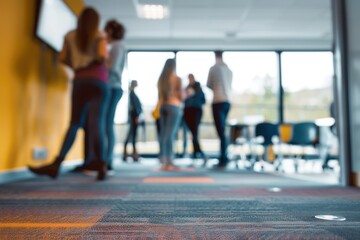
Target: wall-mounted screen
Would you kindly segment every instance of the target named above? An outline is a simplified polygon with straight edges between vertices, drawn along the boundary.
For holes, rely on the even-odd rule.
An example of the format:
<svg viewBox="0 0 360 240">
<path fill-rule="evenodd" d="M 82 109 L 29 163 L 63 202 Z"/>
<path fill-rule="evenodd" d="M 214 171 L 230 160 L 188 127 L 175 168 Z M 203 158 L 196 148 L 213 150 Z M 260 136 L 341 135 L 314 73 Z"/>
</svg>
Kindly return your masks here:
<svg viewBox="0 0 360 240">
<path fill-rule="evenodd" d="M 67 32 L 76 28 L 77 22 L 77 17 L 74 13 L 63 0 L 41 0 L 40 3 L 37 22 L 36 31 L 36 36 L 52 48 L 57 51 L 61 51 L 64 39 Z"/>
</svg>

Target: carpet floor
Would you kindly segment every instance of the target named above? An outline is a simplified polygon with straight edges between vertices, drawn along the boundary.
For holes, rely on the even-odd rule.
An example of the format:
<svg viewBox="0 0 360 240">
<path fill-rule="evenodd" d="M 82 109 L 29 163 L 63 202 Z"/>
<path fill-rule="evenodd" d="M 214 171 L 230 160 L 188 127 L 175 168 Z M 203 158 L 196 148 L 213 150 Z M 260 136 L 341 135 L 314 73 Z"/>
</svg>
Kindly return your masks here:
<svg viewBox="0 0 360 240">
<path fill-rule="evenodd" d="M 41 177 L 0 185 L 0 239 L 181 239 L 360 239 L 360 190 L 356 188 L 348 188 L 297 180 L 274 174 L 235 170 L 217 171 L 199 168 L 186 168 L 177 172 L 160 172 L 157 165 L 131 164 L 121 164 L 115 171 L 115 175 L 104 182 L 96 182 L 93 176 L 71 173 L 62 173 L 56 181 Z M 346 217 L 346 221 L 332 221 L 317 219 L 315 215 L 332 215 Z"/>
</svg>

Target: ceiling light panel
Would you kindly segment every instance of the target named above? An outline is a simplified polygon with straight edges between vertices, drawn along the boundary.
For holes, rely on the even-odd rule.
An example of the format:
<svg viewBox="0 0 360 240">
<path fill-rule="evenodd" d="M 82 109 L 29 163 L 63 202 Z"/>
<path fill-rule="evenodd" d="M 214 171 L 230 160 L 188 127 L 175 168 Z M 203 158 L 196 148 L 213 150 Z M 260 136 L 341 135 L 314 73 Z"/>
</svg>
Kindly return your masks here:
<svg viewBox="0 0 360 240">
<path fill-rule="evenodd" d="M 170 13 L 170 0 L 134 0 L 134 3 L 137 14 L 139 18 L 155 20 L 160 20 L 168 17 Z"/>
</svg>

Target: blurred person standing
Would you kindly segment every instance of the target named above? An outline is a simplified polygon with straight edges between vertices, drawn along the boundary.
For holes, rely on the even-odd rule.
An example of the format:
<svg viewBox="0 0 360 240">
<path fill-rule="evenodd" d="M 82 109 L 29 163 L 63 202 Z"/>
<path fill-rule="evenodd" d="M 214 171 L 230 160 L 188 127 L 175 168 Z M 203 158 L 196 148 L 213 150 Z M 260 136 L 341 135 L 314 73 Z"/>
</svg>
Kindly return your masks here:
<svg viewBox="0 0 360 240">
<path fill-rule="evenodd" d="M 28 167 L 32 172 L 41 175 L 47 175 L 55 179 L 58 175 L 61 163 L 63 162 L 75 139 L 77 130 L 83 126 L 86 118 L 88 117 L 90 128 L 87 130 L 89 135 L 89 146 L 93 149 L 95 158 L 92 162 L 92 168 L 97 170 L 97 180 L 103 180 L 106 178 L 107 168 L 106 158 L 105 154 L 106 150 L 106 146 L 103 140 L 105 136 L 104 122 L 108 99 L 108 72 L 106 68 L 105 63 L 108 54 L 105 34 L 99 31 L 100 16 L 94 8 L 86 7 L 79 16 L 77 27 L 75 30 L 71 31 L 65 36 L 63 48 L 59 56 L 59 60 L 73 69 L 75 73 L 73 84 L 71 104 L 71 117 L 70 124 L 60 151 L 52 164 L 38 168 Z"/>
<path fill-rule="evenodd" d="M 207 83 L 207 87 L 213 91 L 214 97 L 213 95 L 212 109 L 215 126 L 220 140 L 220 151 L 219 162 L 216 168 L 220 170 L 225 168 L 228 162 L 227 151 L 226 126 L 226 122 L 227 116 L 231 106 L 229 101 L 230 97 L 231 87 L 233 74 L 229 68 L 224 62 L 222 57 L 223 53 L 222 51 L 215 51 L 215 65 L 211 67 L 209 71 Z"/>
<path fill-rule="evenodd" d="M 130 90 L 128 106 L 128 116 L 129 128 L 126 139 L 124 143 L 124 145 L 123 160 L 126 161 L 128 156 L 127 149 L 127 145 L 130 140 L 131 140 L 133 146 L 133 150 L 132 155 L 134 161 L 138 161 L 139 156 L 137 150 L 136 146 L 137 136 L 137 129 L 141 122 L 141 114 L 143 113 L 142 106 L 142 105 L 139 98 L 138 97 L 135 92 L 135 88 L 138 86 L 138 82 L 136 80 L 132 80 L 130 84 Z"/>
<path fill-rule="evenodd" d="M 177 130 L 181 120 L 182 112 L 182 83 L 180 78 L 176 74 L 176 64 L 175 59 L 168 59 L 165 63 L 164 67 L 160 75 L 158 82 L 158 88 L 159 100 L 161 104 L 160 111 L 160 152 L 159 157 L 162 165 L 161 170 L 166 171 L 171 171 L 178 170 L 178 167 L 173 164 L 173 160 L 174 156 L 173 146 Z"/>
<path fill-rule="evenodd" d="M 113 152 L 115 143 L 114 122 L 114 117 L 117 105 L 123 95 L 122 84 L 122 79 L 121 79 L 126 60 L 126 50 L 123 41 L 126 30 L 123 25 L 115 20 L 109 20 L 105 26 L 105 31 L 108 44 L 109 56 L 106 62 L 109 78 L 109 102 L 105 115 L 105 128 L 106 136 L 103 141 L 107 143 L 106 158 L 108 170 L 113 170 Z M 90 138 L 88 129 L 91 127 L 87 118 L 85 125 L 84 152 L 85 160 L 83 164 L 75 168 L 72 172 L 78 172 L 84 170 L 94 170 L 91 163 L 94 157 L 93 150 L 90 145 Z"/>
<path fill-rule="evenodd" d="M 116 110 L 117 105 L 121 98 L 123 94 L 122 85 L 122 73 L 125 65 L 127 52 L 123 41 L 125 34 L 126 30 L 124 26 L 120 23 L 115 20 L 111 20 L 106 23 L 105 27 L 105 31 L 107 35 L 107 39 L 109 46 L 109 57 L 106 63 L 109 73 L 109 77 L 110 97 L 109 106 L 106 115 L 106 125 L 107 145 L 108 143 L 106 159 L 108 164 L 108 170 L 113 170 L 113 154 L 115 143 L 114 122 L 114 118 Z"/>
<path fill-rule="evenodd" d="M 206 161 L 206 157 L 201 149 L 198 137 L 199 127 L 201 120 L 203 112 L 202 108 L 205 103 L 205 96 L 202 90 L 201 86 L 199 82 L 195 81 L 195 78 L 193 74 L 189 74 L 188 77 L 189 83 L 185 90 L 185 97 L 184 116 L 184 120 L 192 135 L 193 149 L 193 158 L 195 158 L 199 155 Z"/>
</svg>

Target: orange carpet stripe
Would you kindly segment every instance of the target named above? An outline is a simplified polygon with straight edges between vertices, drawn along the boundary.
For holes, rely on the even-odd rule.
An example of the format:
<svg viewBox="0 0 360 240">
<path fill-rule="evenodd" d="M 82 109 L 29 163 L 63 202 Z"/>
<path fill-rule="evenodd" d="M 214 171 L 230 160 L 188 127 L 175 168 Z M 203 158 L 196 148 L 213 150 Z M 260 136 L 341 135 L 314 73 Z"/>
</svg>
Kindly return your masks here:
<svg viewBox="0 0 360 240">
<path fill-rule="evenodd" d="M 90 227 L 94 225 L 94 223 L 0 223 L 0 228 L 85 228 Z"/>
<path fill-rule="evenodd" d="M 155 177 L 153 178 L 144 178 L 143 181 L 145 183 L 212 183 L 215 181 L 211 178 L 205 177 L 167 177 Z"/>
</svg>

